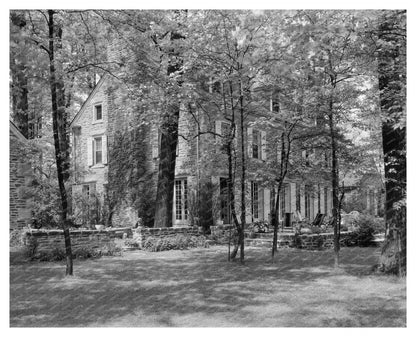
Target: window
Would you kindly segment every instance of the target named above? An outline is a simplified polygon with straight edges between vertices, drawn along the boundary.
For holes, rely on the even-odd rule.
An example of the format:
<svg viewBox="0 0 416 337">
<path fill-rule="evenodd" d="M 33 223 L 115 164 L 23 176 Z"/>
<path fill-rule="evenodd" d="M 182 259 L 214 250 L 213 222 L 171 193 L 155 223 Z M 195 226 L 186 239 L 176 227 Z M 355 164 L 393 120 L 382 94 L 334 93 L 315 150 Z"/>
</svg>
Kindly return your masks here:
<svg viewBox="0 0 416 337">
<path fill-rule="evenodd" d="M 221 122 L 221 135 L 224 137 L 229 135 L 230 134 L 231 126 L 229 123 L 225 122 Z"/>
<path fill-rule="evenodd" d="M 97 121 L 101 121 L 103 119 L 102 106 L 101 104 L 98 104 L 94 106 L 94 120 Z"/>
<path fill-rule="evenodd" d="M 270 103 L 270 111 L 275 113 L 279 113 L 280 109 L 279 95 L 278 92 L 273 92 L 275 93 L 271 94 Z"/>
<path fill-rule="evenodd" d="M 301 210 L 301 197 L 300 184 L 296 183 L 296 211 L 300 212 Z"/>
<path fill-rule="evenodd" d="M 317 187 L 317 188 L 318 208 L 318 213 L 321 213 L 321 188 L 319 184 Z"/>
<path fill-rule="evenodd" d="M 88 199 L 90 195 L 90 188 L 89 184 L 86 184 L 82 185 L 82 195 L 86 198 Z"/>
<path fill-rule="evenodd" d="M 101 164 L 103 163 L 102 143 L 102 137 L 95 137 L 93 143 L 93 147 L 94 161 L 94 165 Z"/>
<path fill-rule="evenodd" d="M 260 147 L 261 145 L 260 132 L 256 130 L 253 130 L 252 136 L 253 134 L 252 150 L 252 154 L 253 158 L 260 159 Z"/>
<path fill-rule="evenodd" d="M 178 220 L 187 220 L 188 218 L 188 191 L 187 180 L 185 179 L 181 179 L 179 180 L 175 180 L 175 219 Z"/>
<path fill-rule="evenodd" d="M 221 219 L 225 224 L 229 224 L 230 222 L 230 212 L 231 214 L 230 207 L 228 189 L 229 186 L 227 178 L 224 178 L 220 177 L 220 197 L 221 209 L 220 213 Z"/>
<path fill-rule="evenodd" d="M 326 186 L 324 189 L 324 213 L 327 214 L 328 214 L 328 189 Z"/>
<path fill-rule="evenodd" d="M 251 183 L 251 212 L 254 219 L 258 219 L 259 217 L 259 196 L 258 183 L 257 183 L 253 181 Z"/>
<path fill-rule="evenodd" d="M 305 186 L 305 193 L 304 197 L 305 209 L 305 217 L 308 219 L 310 219 L 311 215 L 311 205 L 310 190 L 310 186 L 306 185 Z"/>
</svg>

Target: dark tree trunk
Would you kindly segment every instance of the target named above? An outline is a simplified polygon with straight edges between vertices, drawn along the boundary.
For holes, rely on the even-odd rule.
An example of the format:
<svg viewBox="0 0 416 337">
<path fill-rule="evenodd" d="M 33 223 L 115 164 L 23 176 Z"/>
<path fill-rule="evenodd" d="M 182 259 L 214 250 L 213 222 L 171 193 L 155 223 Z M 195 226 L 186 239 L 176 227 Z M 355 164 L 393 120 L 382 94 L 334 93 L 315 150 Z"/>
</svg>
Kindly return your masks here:
<svg viewBox="0 0 416 337">
<path fill-rule="evenodd" d="M 155 212 L 154 227 L 172 227 L 173 202 L 176 158 L 176 151 L 178 140 L 178 125 L 180 110 L 180 103 L 177 98 L 174 88 L 172 91 L 168 90 L 167 95 L 169 101 L 166 112 L 163 114 L 160 127 L 161 134 L 158 177 L 156 199 L 156 207 Z M 167 71 L 167 75 L 179 74 L 182 68 L 182 60 L 180 56 L 180 52 L 172 47 L 169 53 L 169 63 Z M 173 44 L 184 37 L 180 34 L 173 32 L 171 34 L 171 41 Z M 180 80 L 176 83 L 181 86 Z"/>
<path fill-rule="evenodd" d="M 240 79 L 239 86 L 239 96 L 240 116 L 241 150 L 241 226 L 239 234 L 240 256 L 240 263 L 244 265 L 245 260 L 244 241 L 244 233 L 246 222 L 246 201 L 245 197 L 246 177 L 246 167 L 245 148 L 244 125 L 244 99 L 242 83 Z"/>
<path fill-rule="evenodd" d="M 162 123 L 160 127 L 161 134 L 160 151 L 158 176 L 156 205 L 154 227 L 172 227 L 173 207 L 174 184 L 175 176 L 176 153 L 176 149 L 178 141 L 178 131 L 179 109 L 179 105 L 171 104 L 168 108 L 168 113 L 162 117 Z"/>
<path fill-rule="evenodd" d="M 63 122 L 65 107 L 63 106 L 59 106 L 60 101 L 58 95 L 57 74 L 56 74 L 54 53 L 55 47 L 54 42 L 56 38 L 54 19 L 55 12 L 52 10 L 48 10 L 49 46 L 50 76 L 50 83 L 52 106 L 53 132 L 58 181 L 61 199 L 60 221 L 64 233 L 66 257 L 66 275 L 73 275 L 73 264 L 71 242 L 69 228 L 67 222 L 67 215 L 68 205 L 67 194 L 65 186 L 65 161 L 66 157 L 64 152 L 62 152 L 61 145 L 62 136 L 60 133 L 62 127 L 65 123 Z"/>
<path fill-rule="evenodd" d="M 329 100 L 329 109 L 328 114 L 330 133 L 332 165 L 331 166 L 332 199 L 332 211 L 334 234 L 334 265 L 337 269 L 339 266 L 340 237 L 340 219 L 339 190 L 338 151 L 338 146 L 336 138 L 336 128 L 334 120 L 333 104 L 332 95 Z"/>
<path fill-rule="evenodd" d="M 278 210 L 280 199 L 281 183 L 279 182 L 276 196 L 276 200 L 272 213 L 272 222 L 273 232 L 272 253 L 272 261 L 274 258 L 275 254 L 277 250 L 278 228 L 279 220 L 279 214 Z"/>
<path fill-rule="evenodd" d="M 406 144 L 406 128 L 402 120 L 404 114 L 406 79 L 406 62 L 405 58 L 406 38 L 398 34 L 394 34 L 395 27 L 402 26 L 405 22 L 394 22 L 395 19 L 407 20 L 404 15 L 397 12 L 393 19 L 384 16 L 379 28 L 380 48 L 378 62 L 379 86 L 381 111 L 383 115 L 382 122 L 382 138 L 384 157 L 385 181 L 385 204 L 386 240 L 382 250 L 380 263 L 383 270 L 400 275 L 406 275 Z"/>
</svg>

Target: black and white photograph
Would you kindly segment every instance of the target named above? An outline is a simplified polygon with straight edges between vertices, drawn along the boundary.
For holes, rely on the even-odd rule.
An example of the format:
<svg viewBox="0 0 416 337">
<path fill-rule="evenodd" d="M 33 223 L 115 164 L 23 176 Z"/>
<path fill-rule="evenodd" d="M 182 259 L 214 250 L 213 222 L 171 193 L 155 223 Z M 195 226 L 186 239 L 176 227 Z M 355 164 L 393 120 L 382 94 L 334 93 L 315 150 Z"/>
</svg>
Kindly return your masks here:
<svg viewBox="0 0 416 337">
<path fill-rule="evenodd" d="M 399 1 L 397 8 L 355 9 L 250 9 L 255 3 L 223 9 L 208 8 L 203 3 L 184 8 L 173 2 L 160 9 L 117 9 L 117 1 L 107 9 L 55 9 L 66 5 L 57 2 L 42 10 L 35 1 L 29 8 L 7 9 L 9 35 L 8 91 L 9 127 L 9 208 L 9 243 L 8 326 L 12 332 L 20 328 L 122 327 L 197 328 L 346 328 L 407 328 L 407 144 L 407 8 Z"/>
</svg>

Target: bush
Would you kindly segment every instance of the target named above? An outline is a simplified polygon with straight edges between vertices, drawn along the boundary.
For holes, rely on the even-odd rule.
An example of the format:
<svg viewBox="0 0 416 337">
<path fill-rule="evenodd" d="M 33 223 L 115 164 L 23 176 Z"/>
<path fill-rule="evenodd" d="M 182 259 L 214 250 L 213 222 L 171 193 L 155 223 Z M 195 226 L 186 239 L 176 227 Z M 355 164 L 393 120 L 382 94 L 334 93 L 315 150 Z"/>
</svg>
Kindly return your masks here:
<svg viewBox="0 0 416 337">
<path fill-rule="evenodd" d="M 365 247 L 369 246 L 374 245 L 374 234 L 376 233 L 376 229 L 378 225 L 374 217 L 367 215 L 360 215 L 355 224 L 355 228 L 351 236 L 351 243 L 361 247 Z"/>
<path fill-rule="evenodd" d="M 258 222 L 254 222 L 248 226 L 248 228 L 250 232 L 259 233 L 267 233 L 269 230 L 269 226 L 267 222 L 263 221 L 256 221 Z"/>
<path fill-rule="evenodd" d="M 124 244 L 126 247 L 139 248 L 140 248 L 140 244 L 136 239 L 130 238 L 128 238 L 124 240 Z"/>
<path fill-rule="evenodd" d="M 12 247 L 22 247 L 24 244 L 24 237 L 27 231 L 26 229 L 15 229 L 10 232 L 9 241 L 9 246 Z"/>
<path fill-rule="evenodd" d="M 143 244 L 142 249 L 148 251 L 155 252 L 169 250 L 182 250 L 191 248 L 202 247 L 206 247 L 206 241 L 205 237 L 199 236 L 191 236 L 179 234 L 178 235 L 166 237 L 159 238 L 155 237 L 148 237 Z"/>
</svg>

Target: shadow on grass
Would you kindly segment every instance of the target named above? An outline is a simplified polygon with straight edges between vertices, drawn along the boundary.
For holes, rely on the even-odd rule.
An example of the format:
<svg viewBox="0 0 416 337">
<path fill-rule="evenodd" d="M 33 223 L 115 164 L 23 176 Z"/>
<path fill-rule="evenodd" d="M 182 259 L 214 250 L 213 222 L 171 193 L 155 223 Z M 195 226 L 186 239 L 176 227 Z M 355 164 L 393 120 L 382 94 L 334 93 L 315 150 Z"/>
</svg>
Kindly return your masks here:
<svg viewBox="0 0 416 337">
<path fill-rule="evenodd" d="M 237 262 L 226 262 L 226 248 L 219 248 L 159 253 L 131 252 L 122 257 L 104 258 L 93 260 L 75 261 L 75 277 L 64 277 L 64 266 L 58 263 L 24 263 L 11 266 L 10 277 L 10 326 L 205 326 L 297 326 L 297 322 L 288 318 L 314 298 L 321 296 L 334 286 L 332 278 L 340 276 L 349 278 L 346 282 L 368 275 L 377 258 L 375 249 L 348 249 L 342 258 L 343 269 L 335 273 L 332 267 L 332 252 L 311 252 L 295 250 L 280 250 L 273 264 L 268 251 L 255 249 L 248 250 L 246 264 L 242 266 Z M 304 294 L 305 289 L 316 289 L 316 295 L 307 294 L 299 300 L 295 296 Z M 318 315 L 320 309 L 309 309 L 309 316 Z M 310 325 L 321 326 L 324 318 L 319 321 L 311 320 Z M 379 301 L 373 305 L 380 305 Z M 281 318 L 288 317 L 286 321 Z"/>
</svg>

